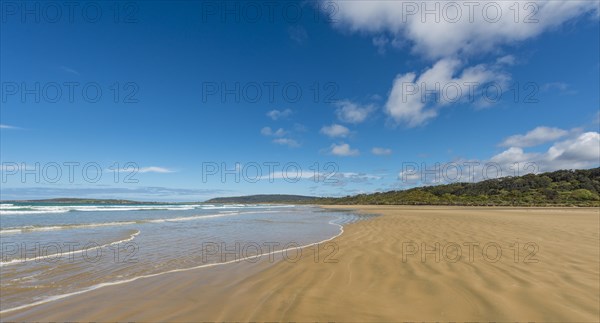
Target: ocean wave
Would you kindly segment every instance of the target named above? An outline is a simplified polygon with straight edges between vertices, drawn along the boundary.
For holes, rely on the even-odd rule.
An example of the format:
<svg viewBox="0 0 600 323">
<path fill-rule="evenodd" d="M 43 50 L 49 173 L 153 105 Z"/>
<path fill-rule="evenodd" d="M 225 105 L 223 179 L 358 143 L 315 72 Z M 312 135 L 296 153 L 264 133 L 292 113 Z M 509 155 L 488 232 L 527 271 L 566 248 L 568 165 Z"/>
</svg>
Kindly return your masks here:
<svg viewBox="0 0 600 323">
<path fill-rule="evenodd" d="M 204 209 L 210 210 L 211 209 L 245 209 L 268 208 L 286 208 L 295 207 L 295 205 L 278 205 L 258 204 L 227 204 L 223 205 L 217 205 L 219 206 L 211 205 L 202 205 L 201 208 Z"/>
<path fill-rule="evenodd" d="M 43 259 L 56 258 L 57 254 L 51 254 L 49 255 L 36 257 L 23 259 L 18 258 L 7 261 L 0 261 L 0 267 L 5 266 L 18 264 L 25 263 L 29 262 L 33 260 L 38 261 Z M 133 240 L 136 236 L 140 234 L 140 230 L 136 230 L 132 233 L 130 233 L 128 238 L 123 239 L 108 243 L 98 246 L 92 248 L 103 248 L 122 243 L 128 242 Z M 81 249 L 58 254 L 62 256 L 68 256 L 87 251 L 87 249 Z"/>
<path fill-rule="evenodd" d="M 69 211 L 69 210 L 65 208 L 53 207 L 40 207 L 36 208 L 28 207 L 16 207 L 13 209 L 0 208 L 0 215 L 14 215 L 37 214 L 44 214 L 61 213 L 65 213 Z"/>
<path fill-rule="evenodd" d="M 103 222 L 97 223 L 75 224 L 63 224 L 48 226 L 34 226 L 12 227 L 0 229 L 0 234 L 4 235 L 9 234 L 16 234 L 40 231 L 46 231 L 89 228 L 111 226 L 117 226 L 138 224 L 155 223 L 175 222 L 188 221 L 237 215 L 265 213 L 277 213 L 277 211 L 256 211 L 240 212 L 229 213 L 208 214 L 179 217 L 155 219 L 148 219 L 125 221 Z"/>
<path fill-rule="evenodd" d="M 74 211 L 85 212 L 137 211 L 182 211 L 198 209 L 207 210 L 236 209 L 254 209 L 277 208 L 285 208 L 294 207 L 294 205 L 276 205 L 254 204 L 234 204 L 214 205 L 210 204 L 206 205 L 193 205 L 189 204 L 183 205 L 104 205 L 17 205 L 6 203 L 0 205 L 0 215 L 19 215 L 44 214 L 65 213 Z"/>
<path fill-rule="evenodd" d="M 125 207 L 127 206 L 120 207 L 114 206 L 116 207 L 110 207 L 84 206 L 82 207 L 78 207 L 71 209 L 74 211 L 81 211 L 85 212 L 98 211 L 102 212 L 103 211 L 128 211 L 149 210 L 193 210 L 198 207 L 192 206 L 145 206 Z"/>
<path fill-rule="evenodd" d="M 49 226 L 31 226 L 15 227 L 3 229 L 0 229 L 0 234 L 6 234 L 25 233 L 39 231 L 48 231 L 70 229 L 88 228 L 108 226 L 112 226 L 129 225 L 133 224 L 140 223 L 140 221 L 119 221 L 115 222 L 94 223 L 84 224 L 64 224 Z"/>
<path fill-rule="evenodd" d="M 66 213 L 72 211 L 89 212 L 122 211 L 143 211 L 166 210 L 179 210 L 183 211 L 188 210 L 192 210 L 200 208 L 196 205 L 127 205 L 128 206 L 114 205 L 101 206 L 93 205 L 85 206 L 79 205 L 57 206 L 20 205 L 6 204 L 0 204 L 0 215 L 15 215 L 38 214 Z"/>
<path fill-rule="evenodd" d="M 199 215 L 184 217 L 167 218 L 163 219 L 144 220 L 144 222 L 151 223 L 176 222 L 183 221 L 187 221 L 201 219 L 211 218 L 224 217 L 233 215 L 237 215 L 265 213 L 278 213 L 275 211 L 250 211 L 246 212 L 241 212 L 221 213 L 217 214 Z"/>
</svg>

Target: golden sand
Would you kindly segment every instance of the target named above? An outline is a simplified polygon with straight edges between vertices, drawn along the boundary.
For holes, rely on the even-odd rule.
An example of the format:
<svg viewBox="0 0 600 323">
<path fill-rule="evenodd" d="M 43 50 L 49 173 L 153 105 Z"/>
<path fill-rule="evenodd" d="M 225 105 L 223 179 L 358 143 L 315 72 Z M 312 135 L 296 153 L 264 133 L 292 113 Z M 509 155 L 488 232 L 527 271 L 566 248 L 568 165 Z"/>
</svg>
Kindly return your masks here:
<svg viewBox="0 0 600 323">
<path fill-rule="evenodd" d="M 5 321 L 333 321 L 559 321 L 600 322 L 600 209 L 399 207 L 351 206 L 361 212 L 383 215 L 346 226 L 344 234 L 332 241 L 339 250 L 324 261 L 332 249 L 320 250 L 318 262 L 312 250 L 304 250 L 302 258 L 296 262 L 279 260 L 272 263 L 265 258 L 256 263 L 238 263 L 167 274 L 103 288 L 41 305 L 3 314 L 1 319 Z M 437 251 L 423 254 L 423 247 L 430 250 L 437 246 Z M 461 256 L 459 260 L 457 246 L 461 246 Z"/>
</svg>

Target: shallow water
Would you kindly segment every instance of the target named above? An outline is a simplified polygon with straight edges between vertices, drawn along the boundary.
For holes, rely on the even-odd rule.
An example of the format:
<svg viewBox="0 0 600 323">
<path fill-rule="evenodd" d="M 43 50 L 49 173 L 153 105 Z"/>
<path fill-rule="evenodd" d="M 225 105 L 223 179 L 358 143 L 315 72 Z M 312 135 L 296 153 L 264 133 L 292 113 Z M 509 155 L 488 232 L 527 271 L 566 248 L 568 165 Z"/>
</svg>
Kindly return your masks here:
<svg viewBox="0 0 600 323">
<path fill-rule="evenodd" d="M 1 311 L 93 288 L 100 285 L 134 279 L 138 277 L 211 264 L 234 261 L 274 251 L 298 247 L 325 240 L 340 234 L 343 225 L 359 220 L 360 216 L 346 212 L 331 212 L 310 206 L 277 205 L 64 205 L 0 204 L 0 286 L 2 290 Z"/>
</svg>

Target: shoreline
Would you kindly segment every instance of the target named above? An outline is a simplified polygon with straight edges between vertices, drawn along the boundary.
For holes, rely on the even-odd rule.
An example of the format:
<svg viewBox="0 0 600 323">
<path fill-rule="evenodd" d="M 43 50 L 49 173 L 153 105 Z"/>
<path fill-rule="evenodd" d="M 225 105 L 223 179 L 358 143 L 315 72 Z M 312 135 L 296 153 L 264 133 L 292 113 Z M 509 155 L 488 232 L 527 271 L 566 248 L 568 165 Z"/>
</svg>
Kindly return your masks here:
<svg viewBox="0 0 600 323">
<path fill-rule="evenodd" d="M 280 249 L 269 252 L 228 261 L 216 263 L 209 263 L 197 266 L 186 268 L 173 269 L 168 271 L 151 274 L 143 275 L 124 280 L 97 284 L 78 291 L 48 297 L 39 301 L 11 308 L 0 310 L 0 320 L 3 314 L 30 309 L 29 308 L 54 302 L 63 299 L 87 293 L 104 287 L 115 286 L 130 283 L 142 279 L 154 278 L 162 275 L 166 275 L 174 273 L 178 273 L 225 265 L 247 262 L 254 263 L 251 260 L 267 256 L 275 255 L 279 253 L 283 253 L 295 249 L 304 249 L 330 241 L 340 236 L 344 233 L 344 225 L 333 222 L 341 218 L 338 218 L 327 223 L 339 227 L 339 232 L 335 235 L 329 238 L 319 241 L 296 247 L 292 247 L 285 249 Z M 131 237 L 122 241 L 130 241 L 133 237 L 138 235 L 141 231 L 137 230 Z M 69 253 L 81 253 L 83 250 L 77 250 Z M 106 245 L 114 245 L 114 242 Z M 53 255 L 49 255 L 48 258 L 53 257 Z M 313 207 L 320 207 L 317 204 Z M 0 267 L 4 266 L 0 263 Z M 351 210 L 346 211 L 351 213 Z"/>
<path fill-rule="evenodd" d="M 162 273 L 71 295 L 65 298 L 2 313 L 1 320 L 110 321 L 137 320 L 145 321 L 190 320 L 230 321 L 271 320 L 359 320 L 363 321 L 400 320 L 491 320 L 598 321 L 598 289 L 586 285 L 598 286 L 598 210 L 582 208 L 529 208 L 485 207 L 324 205 L 318 207 L 381 215 L 341 227 L 340 234 L 329 239 L 302 247 L 303 254 L 299 261 L 292 263 L 280 259 L 270 263 L 264 260 L 254 263 L 234 261 Z M 539 232 L 530 234 L 544 251 L 552 241 L 551 255 L 538 254 L 543 265 L 526 265 L 519 263 L 494 263 L 482 262 L 450 264 L 443 262 L 400 262 L 399 240 L 429 242 L 434 241 L 467 240 L 479 235 L 478 240 L 507 240 L 524 225 L 540 225 Z M 555 268 L 542 261 L 553 262 L 563 253 L 552 249 L 558 246 L 563 251 L 576 247 L 586 256 L 582 259 L 575 258 L 576 268 L 564 268 L 563 272 L 552 272 Z M 330 241 L 338 246 L 337 262 L 315 261 L 315 254 L 306 252 L 312 247 Z M 554 292 L 568 299 L 584 291 L 588 300 L 578 299 L 576 310 L 569 310 L 555 299 L 541 300 Z M 502 279 L 530 298 L 504 289 L 511 297 L 494 295 L 494 290 L 503 289 L 488 276 Z M 543 283 L 544 293 L 533 293 L 528 280 L 537 280 Z M 571 226 L 576 232 L 557 230 L 565 238 L 555 239 L 557 228 Z M 596 242 L 596 246 L 580 244 L 575 237 Z M 503 233 L 493 232 L 481 236 L 481 229 L 494 229 Z M 545 270 L 551 272 L 550 277 L 543 276 Z M 494 301 L 504 303 L 500 308 Z M 532 230 L 523 230 L 526 236 Z M 457 224 L 461 230 L 452 229 Z M 516 236 L 524 241 L 528 238 Z"/>
</svg>

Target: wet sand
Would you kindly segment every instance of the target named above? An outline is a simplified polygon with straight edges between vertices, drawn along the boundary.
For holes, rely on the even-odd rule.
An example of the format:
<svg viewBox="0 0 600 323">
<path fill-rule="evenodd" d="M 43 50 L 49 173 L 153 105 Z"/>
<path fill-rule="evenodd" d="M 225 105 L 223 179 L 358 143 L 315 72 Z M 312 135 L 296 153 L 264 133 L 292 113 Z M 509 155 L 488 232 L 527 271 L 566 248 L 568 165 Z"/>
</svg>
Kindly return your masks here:
<svg viewBox="0 0 600 323">
<path fill-rule="evenodd" d="M 4 321 L 324 321 L 561 321 L 600 322 L 600 210 L 596 208 L 489 208 L 370 206 L 335 207 L 353 209 L 380 216 L 346 226 L 344 233 L 329 244 L 322 244 L 316 260 L 314 247 L 303 249 L 301 258 L 297 261 L 283 260 L 279 254 L 273 262 L 265 256 L 255 263 L 243 262 L 161 275 L 103 288 L 21 310 L 4 313 L 0 318 Z M 338 250 L 331 255 L 334 243 Z"/>
</svg>

